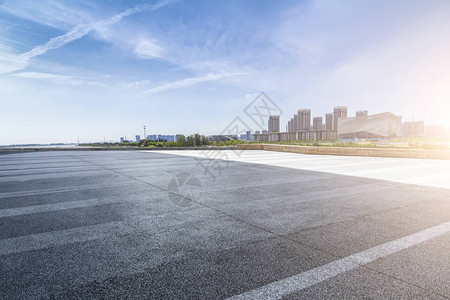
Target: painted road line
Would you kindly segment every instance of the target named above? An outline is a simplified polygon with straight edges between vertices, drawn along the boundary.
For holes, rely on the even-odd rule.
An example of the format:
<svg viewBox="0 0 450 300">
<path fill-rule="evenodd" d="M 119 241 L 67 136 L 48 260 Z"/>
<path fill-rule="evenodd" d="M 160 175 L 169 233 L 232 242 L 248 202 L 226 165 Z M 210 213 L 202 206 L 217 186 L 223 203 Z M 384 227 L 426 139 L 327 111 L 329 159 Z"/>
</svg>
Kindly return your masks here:
<svg viewBox="0 0 450 300">
<path fill-rule="evenodd" d="M 119 235 L 130 234 L 136 231 L 137 229 L 122 221 L 116 221 L 95 225 L 74 228 L 31 235 L 17 237 L 0 240 L 0 255 L 5 255 L 17 253 L 34 250 L 45 249 L 50 247 L 64 245 L 74 243 L 100 239 Z"/>
<path fill-rule="evenodd" d="M 62 210 L 78 208 L 82 208 L 107 204 L 118 203 L 122 201 L 118 199 L 102 198 L 100 199 L 94 198 L 92 199 L 63 202 L 48 204 L 37 205 L 4 209 L 0 209 L 0 218 L 4 217 L 8 217 L 38 213 L 47 212 L 58 211 Z"/>
<path fill-rule="evenodd" d="M 450 231 L 450 222 L 447 222 L 410 235 L 369 249 L 349 256 L 330 263 L 292 276 L 266 285 L 256 289 L 228 298 L 229 300 L 246 299 L 279 299 L 290 294 L 297 292 L 314 285 L 346 272 L 357 268 L 383 257 L 396 253 L 446 233 Z"/>
<path fill-rule="evenodd" d="M 27 196 L 33 196 L 45 194 L 62 193 L 80 191 L 84 190 L 112 188 L 130 186 L 137 183 L 129 181 L 119 182 L 115 184 L 91 185 L 85 185 L 74 187 L 58 188 L 54 188 L 34 190 L 17 191 L 13 192 L 8 192 L 0 193 L 0 198 L 22 197 Z"/>
</svg>

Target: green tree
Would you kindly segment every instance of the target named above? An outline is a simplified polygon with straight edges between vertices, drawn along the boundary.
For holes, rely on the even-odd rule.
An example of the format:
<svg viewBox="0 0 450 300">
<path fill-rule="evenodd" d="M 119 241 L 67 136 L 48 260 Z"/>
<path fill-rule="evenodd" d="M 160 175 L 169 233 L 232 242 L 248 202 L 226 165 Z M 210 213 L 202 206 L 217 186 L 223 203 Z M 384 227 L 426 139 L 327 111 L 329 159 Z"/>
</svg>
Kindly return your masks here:
<svg viewBox="0 0 450 300">
<path fill-rule="evenodd" d="M 197 133 L 195 134 L 194 135 L 194 146 L 197 147 L 201 145 L 201 136 Z"/>
<path fill-rule="evenodd" d="M 201 136 L 201 145 L 209 145 L 210 143 L 208 137 L 204 136 Z"/>
<path fill-rule="evenodd" d="M 193 135 L 191 135 L 187 137 L 187 145 L 188 147 L 192 147 L 196 144 L 195 143 Z"/>
<path fill-rule="evenodd" d="M 177 135 L 177 145 L 180 147 L 187 147 L 188 145 L 187 141 L 185 136 L 180 134 L 181 135 Z"/>
</svg>

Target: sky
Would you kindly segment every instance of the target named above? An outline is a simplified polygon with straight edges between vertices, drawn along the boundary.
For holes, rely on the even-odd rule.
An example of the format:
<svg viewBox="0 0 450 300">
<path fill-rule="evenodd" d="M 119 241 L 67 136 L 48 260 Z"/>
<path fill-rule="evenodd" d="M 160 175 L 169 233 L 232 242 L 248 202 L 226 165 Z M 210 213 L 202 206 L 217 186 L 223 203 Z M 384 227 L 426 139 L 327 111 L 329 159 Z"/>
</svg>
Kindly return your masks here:
<svg viewBox="0 0 450 300">
<path fill-rule="evenodd" d="M 146 134 L 219 134 L 237 117 L 245 116 L 244 109 L 263 90 L 281 110 L 281 128 L 285 128 L 287 122 L 298 109 L 310 108 L 313 116 L 323 116 L 337 106 L 346 105 L 351 116 L 358 110 L 368 110 L 370 114 L 389 111 L 402 116 L 403 121 L 423 120 L 428 124 L 450 124 L 450 1 L 446 0 L 378 0 L 302 1 L 232 0 L 222 1 L 196 0 L 128 1 L 48 0 L 0 0 L 0 145 L 34 143 L 117 141 L 121 137 L 133 139 L 136 134 L 143 136 L 143 124 L 147 127 Z"/>
</svg>

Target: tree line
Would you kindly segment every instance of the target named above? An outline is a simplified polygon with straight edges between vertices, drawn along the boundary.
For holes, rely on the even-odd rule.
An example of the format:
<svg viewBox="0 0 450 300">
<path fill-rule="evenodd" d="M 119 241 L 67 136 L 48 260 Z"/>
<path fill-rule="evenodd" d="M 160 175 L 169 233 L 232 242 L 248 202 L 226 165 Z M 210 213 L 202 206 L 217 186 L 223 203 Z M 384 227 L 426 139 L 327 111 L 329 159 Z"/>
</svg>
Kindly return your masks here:
<svg viewBox="0 0 450 300">
<path fill-rule="evenodd" d="M 226 146 L 233 146 L 244 142 L 239 140 L 234 140 L 213 142 L 209 141 L 208 137 L 197 133 L 192 135 L 187 136 L 181 135 L 177 135 L 177 141 L 173 142 L 170 142 L 164 139 L 153 140 L 149 139 L 141 139 L 138 143 L 126 141 L 123 143 L 118 143 L 118 145 L 123 146 L 128 146 L 151 147 L 190 147 L 213 146 L 219 146 L 217 147 Z"/>
</svg>

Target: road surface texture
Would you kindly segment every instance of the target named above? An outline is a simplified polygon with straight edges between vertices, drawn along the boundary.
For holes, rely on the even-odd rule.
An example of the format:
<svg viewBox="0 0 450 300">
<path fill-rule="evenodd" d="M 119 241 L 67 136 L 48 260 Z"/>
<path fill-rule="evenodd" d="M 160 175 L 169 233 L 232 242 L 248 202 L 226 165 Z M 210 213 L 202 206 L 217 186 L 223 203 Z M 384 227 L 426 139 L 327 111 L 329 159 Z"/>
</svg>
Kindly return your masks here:
<svg viewBox="0 0 450 300">
<path fill-rule="evenodd" d="M 357 157 L 319 156 L 259 151 L 229 151 L 117 151 L 77 151 L 0 154 L 0 299 L 327 299 L 449 299 L 450 292 L 450 161 Z"/>
</svg>

